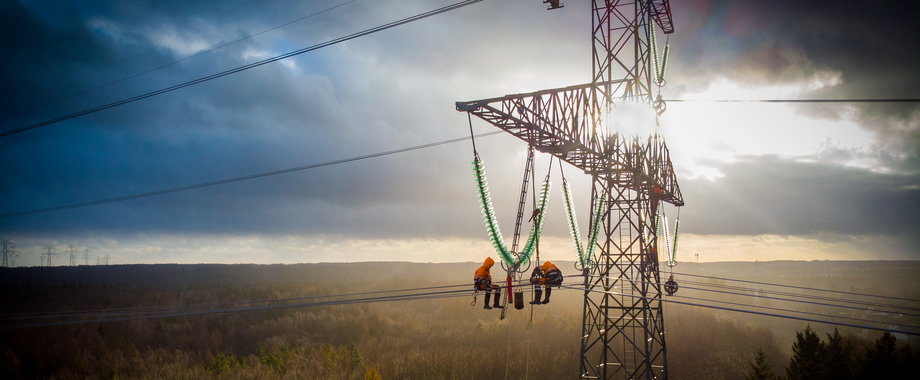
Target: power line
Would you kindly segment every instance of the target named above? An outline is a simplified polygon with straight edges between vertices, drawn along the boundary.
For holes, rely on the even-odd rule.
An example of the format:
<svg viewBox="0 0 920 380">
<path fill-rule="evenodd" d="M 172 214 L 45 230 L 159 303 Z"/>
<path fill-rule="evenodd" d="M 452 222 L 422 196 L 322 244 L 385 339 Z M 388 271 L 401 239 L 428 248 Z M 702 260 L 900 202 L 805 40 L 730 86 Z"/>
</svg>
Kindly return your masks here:
<svg viewBox="0 0 920 380">
<path fill-rule="evenodd" d="M 742 296 L 767 299 L 780 301 L 800 303 L 821 306 L 849 309 L 862 311 L 866 311 L 866 308 L 852 306 L 803 300 L 762 295 L 741 293 L 721 290 L 684 286 L 680 286 L 681 289 L 688 289 L 722 294 Z M 920 314 L 901 312 L 895 312 L 897 313 L 909 316 L 920 316 Z M 592 277 L 596 277 L 614 279 L 613 277 L 592 275 Z M 646 282 L 649 284 L 658 285 L 660 286 L 664 284 L 653 282 Z M 633 282 L 643 283 L 645 281 L 637 280 L 627 280 Z"/>
<path fill-rule="evenodd" d="M 83 317 L 98 317 L 113 316 L 128 314 L 153 314 L 165 312 L 186 310 L 190 308 L 211 307 L 225 308 L 229 306 L 276 302 L 286 302 L 310 299 L 350 297 L 364 295 L 438 289 L 444 289 L 462 287 L 470 287 L 469 283 L 447 285 L 400 289 L 394 289 L 330 295 L 314 295 L 275 299 L 264 299 L 235 301 L 229 304 L 225 303 L 207 303 L 172 305 L 140 306 L 120 308 L 88 309 L 81 310 L 15 313 L 0 315 L 0 320 L 20 320 Z M 523 280 L 515 280 L 516 286 L 528 286 L 531 284 Z M 581 277 L 581 275 L 570 275 L 564 277 Z M 527 289 L 524 293 L 530 293 Z"/>
<path fill-rule="evenodd" d="M 0 137 L 7 136 L 89 114 L 169 92 L 253 68 L 339 43 L 429 17 L 476 3 L 483 0 L 465 0 L 456 3 L 395 21 L 348 35 L 273 57 L 221 72 L 154 91 L 77 112 L 51 119 L 0 132 Z"/>
<path fill-rule="evenodd" d="M 166 318 L 220 314 L 239 312 L 337 305 L 395 301 L 410 300 L 423 300 L 465 296 L 469 293 L 468 289 L 430 291 L 394 295 L 290 304 L 227 308 L 187 311 L 159 311 L 134 315 L 87 315 L 97 319 L 41 322 L 0 326 L 0 329 L 9 329 L 113 322 L 145 319 Z M 834 321 L 781 314 L 760 312 L 752 310 L 730 308 L 716 305 L 702 304 L 628 294 L 563 285 L 562 288 L 583 291 L 589 291 L 686 305 L 767 316 L 867 329 L 914 335 L 920 335 L 918 332 L 914 332 Z M 468 284 L 450 285 L 341 294 L 337 295 L 297 297 L 290 299 L 316 298 L 338 298 L 347 296 L 439 289 L 470 286 Z M 833 316 L 765 306 L 751 306 L 765 309 L 843 319 L 855 320 L 863 322 L 884 324 L 889 322 Z M 741 306 L 747 305 L 726 301 L 721 301 L 703 298 L 680 296 L 673 297 Z"/>
<path fill-rule="evenodd" d="M 738 282 L 773 286 L 790 288 L 825 292 L 859 296 L 883 298 L 916 302 L 920 302 L 920 299 L 897 297 L 873 294 L 861 293 L 835 290 L 802 286 L 790 285 L 758 281 L 744 280 L 731 278 L 710 276 L 677 272 L 672 272 L 675 274 L 692 277 L 704 278 Z"/>
<path fill-rule="evenodd" d="M 176 64 L 223 48 L 258 36 L 271 31 L 311 18 L 357 1 L 358 0 L 349 0 L 344 2 L 304 16 L 298 18 L 268 29 L 242 37 L 233 41 L 213 46 L 209 48 L 170 62 L 118 79 L 94 87 L 70 94 L 18 112 L 4 116 L 4 119 L 19 115 L 82 95 L 132 79 L 139 77 L 144 75 Z"/>
<path fill-rule="evenodd" d="M 920 328 L 920 325 L 905 324 L 900 322 L 885 321 L 850 317 L 817 313 L 797 310 L 766 306 L 720 300 L 708 298 L 686 296 L 682 295 L 673 295 L 669 297 L 720 303 L 737 306 L 741 306 L 794 313 L 830 318 L 851 320 L 861 322 L 885 324 L 896 324 L 900 326 L 914 328 Z M 627 291 L 624 285 L 615 286 L 611 287 L 623 291 Z M 636 281 L 637 282 L 655 285 L 661 285 L 661 283 L 654 282 Z M 607 276 L 596 276 L 592 275 L 591 277 L 612 278 Z M 687 289 L 685 287 L 680 289 Z"/>
<path fill-rule="evenodd" d="M 920 102 L 920 98 L 853 98 L 849 99 L 665 99 L 664 102 L 698 102 L 721 103 L 913 103 Z"/>
<path fill-rule="evenodd" d="M 720 303 L 737 306 L 742 306 L 770 310 L 788 312 L 816 316 L 829 318 L 842 319 L 863 322 L 885 324 L 893 324 L 892 322 L 850 317 L 843 316 L 839 316 L 789 309 L 766 306 L 758 305 L 753 305 L 744 303 L 710 299 L 699 297 L 694 297 L 679 295 L 672 295 L 671 297 Z M 900 324 L 897 325 L 912 328 L 920 328 L 920 325 Z"/>
<path fill-rule="evenodd" d="M 24 324 L 0 326 L 0 329 L 8 329 L 87 324 L 149 319 L 170 318 L 190 316 L 196 316 L 251 311 L 256 311 L 324 306 L 405 300 L 428 299 L 464 296 L 468 295 L 469 290 L 455 290 L 417 293 L 404 295 L 397 295 L 373 297 L 355 299 L 322 301 L 292 304 L 245 307 L 204 310 L 185 312 L 174 312 L 158 314 L 151 314 L 86 320 L 41 322 Z"/>
<path fill-rule="evenodd" d="M 829 318 L 844 319 L 864 322 L 890 324 L 894 324 L 906 327 L 916 328 L 920 328 L 920 326 L 909 324 L 905 324 L 899 321 L 883 321 L 824 314 L 788 309 L 757 305 L 753 305 L 748 303 L 739 303 L 727 301 L 704 298 L 684 296 L 670 296 L 673 297 L 691 299 L 728 304 L 738 306 L 745 306 L 749 307 L 788 312 L 811 315 Z M 630 281 L 633 282 L 645 283 L 655 285 L 663 285 L 660 283 L 654 282 L 634 281 Z M 731 294 L 741 296 L 758 297 L 757 295 L 730 293 Z M 627 291 L 626 286 L 613 286 L 623 291 Z M 683 287 L 680 289 L 687 289 L 700 290 L 697 288 Z M 827 306 L 850 308 L 846 306 L 829 305 Z M 606 276 L 595 276 L 590 277 L 613 278 Z M 864 311 L 866 310 L 855 308 L 857 310 Z M 794 300 L 786 300 L 788 301 L 797 302 Z M 719 293 L 724 293 L 719 291 L 713 291 Z M 906 315 L 913 315 L 911 314 L 903 314 Z M 706 288 L 702 290 L 707 291 Z"/>
<path fill-rule="evenodd" d="M 909 335 L 920 336 L 920 332 L 905 331 L 887 328 L 833 321 L 781 314 L 762 312 L 750 310 L 731 308 L 722 306 L 702 304 L 652 297 L 641 296 L 594 289 L 561 285 L 570 289 L 602 293 L 657 301 L 699 307 L 752 314 L 811 322 L 849 327 L 880 331 L 884 331 L 894 333 L 901 333 Z"/>
<path fill-rule="evenodd" d="M 920 308 L 908 306 L 891 304 L 887 304 L 865 301 L 855 300 L 840 298 L 820 296 L 786 292 L 755 288 L 736 286 L 716 284 L 687 280 L 683 280 L 682 283 L 687 283 L 716 288 L 749 291 L 770 294 L 789 296 L 818 300 L 830 301 L 854 304 L 877 307 L 884 307 L 907 310 L 920 311 Z"/>
<path fill-rule="evenodd" d="M 11 212 L 0 214 L 0 218 L 14 217 L 65 210 L 131 200 L 141 198 L 161 195 L 248 180 L 328 166 L 401 153 L 464 141 L 469 140 L 471 137 L 460 137 L 393 150 L 369 154 L 336 160 L 277 170 L 229 178 L 147 192 L 91 201 L 80 202 L 43 208 Z M 502 131 L 494 131 L 475 135 L 474 137 L 484 137 L 502 133 Z"/>
</svg>

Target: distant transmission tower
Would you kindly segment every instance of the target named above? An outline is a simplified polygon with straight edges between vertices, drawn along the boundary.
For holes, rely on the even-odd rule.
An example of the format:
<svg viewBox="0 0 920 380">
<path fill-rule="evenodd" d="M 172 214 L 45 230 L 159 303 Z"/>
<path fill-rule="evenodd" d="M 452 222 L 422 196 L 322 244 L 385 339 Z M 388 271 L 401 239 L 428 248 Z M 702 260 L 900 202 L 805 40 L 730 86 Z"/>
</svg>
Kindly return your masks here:
<svg viewBox="0 0 920 380">
<path fill-rule="evenodd" d="M 13 265 L 12 263 L 13 257 L 16 253 L 15 248 L 15 243 L 8 239 L 2 239 L 0 242 L 0 249 L 2 249 L 2 267 L 12 267 Z"/>
<path fill-rule="evenodd" d="M 681 207 L 684 203 L 664 139 L 657 131 L 646 138 L 627 135 L 610 129 L 607 123 L 608 115 L 617 115 L 615 104 L 644 104 L 660 114 L 666 107 L 655 91 L 664 84 L 664 70 L 668 47 L 659 63 L 655 33 L 656 28 L 667 34 L 674 32 L 668 0 L 591 0 L 592 80 L 588 83 L 561 88 L 456 103 L 456 109 L 477 117 L 524 141 L 535 150 L 549 154 L 580 169 L 593 179 L 591 211 L 602 201 L 599 253 L 583 272 L 584 297 L 579 379 L 668 379 L 668 371 L 658 250 L 657 214 L 663 202 Z M 545 0 L 551 10 L 562 6 L 558 0 Z"/>
<path fill-rule="evenodd" d="M 70 266 L 76 266 L 76 262 L 77 252 L 76 247 L 72 245 L 69 245 L 68 248 L 69 250 Z"/>
<path fill-rule="evenodd" d="M 46 249 L 46 253 L 44 255 L 45 260 L 43 262 L 45 266 L 52 266 L 52 257 L 58 254 L 55 251 L 55 247 L 50 245 L 48 245 L 44 247 Z"/>
<path fill-rule="evenodd" d="M 84 249 L 84 265 L 88 266 L 89 264 L 89 256 L 88 249 Z"/>
</svg>

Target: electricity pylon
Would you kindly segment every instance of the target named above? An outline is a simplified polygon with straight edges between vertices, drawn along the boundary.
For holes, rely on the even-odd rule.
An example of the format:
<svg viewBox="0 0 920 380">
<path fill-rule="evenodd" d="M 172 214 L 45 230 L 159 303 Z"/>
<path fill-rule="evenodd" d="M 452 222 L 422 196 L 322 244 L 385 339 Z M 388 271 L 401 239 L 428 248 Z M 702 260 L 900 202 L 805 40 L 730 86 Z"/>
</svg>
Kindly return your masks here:
<svg viewBox="0 0 920 380">
<path fill-rule="evenodd" d="M 50 245 L 46 245 L 48 246 L 45 246 L 46 252 L 44 256 L 47 259 L 44 261 L 44 265 L 48 266 L 52 266 L 52 257 L 57 255 L 59 254 L 55 252 L 55 247 Z"/>
<path fill-rule="evenodd" d="M 69 250 L 70 266 L 76 266 L 76 262 L 77 252 L 76 247 L 72 245 L 69 245 L 68 248 Z"/>
<path fill-rule="evenodd" d="M 6 239 L 0 239 L 0 250 L 2 250 L 2 263 L 0 266 L 5 267 L 11 267 L 12 265 L 13 256 L 16 254 L 15 244 L 13 241 Z"/>
<path fill-rule="evenodd" d="M 594 263 L 583 270 L 585 288 L 579 377 L 587 379 L 667 379 L 668 371 L 662 303 L 662 284 L 659 272 L 656 217 L 660 201 L 682 206 L 683 200 L 664 140 L 657 132 L 648 137 L 628 136 L 607 129 L 606 120 L 618 104 L 632 102 L 663 110 L 660 99 L 655 99 L 653 91 L 661 82 L 654 51 L 654 22 L 663 33 L 674 32 L 668 0 L 647 1 L 592 0 L 592 80 L 586 84 L 494 98 L 457 102 L 456 109 L 478 117 L 526 142 L 535 149 L 549 154 L 580 169 L 593 178 L 590 211 L 601 199 L 606 200 Z"/>
</svg>

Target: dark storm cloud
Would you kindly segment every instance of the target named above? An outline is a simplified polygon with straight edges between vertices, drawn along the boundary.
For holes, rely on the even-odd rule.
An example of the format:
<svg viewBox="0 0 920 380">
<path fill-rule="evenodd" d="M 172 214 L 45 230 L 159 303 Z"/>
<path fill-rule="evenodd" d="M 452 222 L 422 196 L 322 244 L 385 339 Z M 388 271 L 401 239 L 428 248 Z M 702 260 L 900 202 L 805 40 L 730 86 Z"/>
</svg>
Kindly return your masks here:
<svg viewBox="0 0 920 380">
<path fill-rule="evenodd" d="M 459 134 L 447 131 L 410 132 L 418 123 L 408 123 L 412 113 L 382 112 L 377 103 L 341 99 L 333 82 L 334 57 L 319 55 L 294 61 L 295 67 L 261 68 L 188 89 L 3 139 L 2 174 L 16 186 L 2 186 L 2 210 L 18 210 L 109 197 L 344 157 L 431 141 L 431 136 L 454 137 Z M 262 184 L 243 184 L 68 213 L 2 220 L 3 230 L 54 233 L 72 231 L 266 232 L 289 233 L 293 231 L 326 232 L 369 217 L 348 216 L 349 212 L 374 215 L 374 204 L 390 202 L 433 202 L 444 195 L 426 190 L 427 181 L 444 168 L 441 163 L 399 158 L 386 161 L 390 166 L 354 164 L 349 170 L 317 170 L 306 175 L 267 180 Z M 169 5 L 155 1 L 151 6 L 141 3 L 115 3 L 121 14 L 101 5 L 98 9 L 29 9 L 14 3 L 4 9 L 3 16 L 27 35 L 34 30 L 37 40 L 16 40 L 16 55 L 3 66 L 4 114 L 15 112 L 54 94 L 98 84 L 101 78 L 115 78 L 150 65 L 175 59 L 179 54 L 155 42 L 153 29 L 170 30 L 196 38 L 211 33 L 228 19 L 253 16 L 244 4 L 236 4 L 235 11 L 197 12 L 178 2 Z M 250 48 L 277 55 L 271 46 L 248 41 L 213 53 L 200 62 L 183 63 L 151 74 L 86 99 L 82 97 L 6 121 L 4 128 L 106 101 L 108 97 L 139 92 L 247 62 L 241 53 Z M 355 229 L 376 233 L 382 228 L 355 223 Z M 408 89 L 383 88 L 399 99 Z M 102 19 L 105 31 L 90 30 L 95 19 Z M 206 22 L 184 14 L 214 16 Z M 300 46 L 316 41 L 316 34 L 307 41 L 293 42 Z M 307 14 L 314 10 L 289 9 L 292 13 Z M 450 101 L 443 101 L 443 109 L 450 110 Z M 82 74 L 97 69 L 91 78 Z M 419 101 L 409 95 L 404 102 Z"/>
<path fill-rule="evenodd" d="M 755 85 L 781 84 L 807 80 L 822 72 L 840 74 L 840 85 L 815 90 L 800 96 L 808 98 L 917 98 L 920 94 L 920 75 L 916 75 L 916 69 L 920 64 L 920 50 L 913 46 L 920 37 L 915 18 L 920 8 L 916 2 L 898 1 L 865 2 L 853 0 L 829 2 L 823 1 L 700 0 L 696 1 L 675 1 L 672 5 L 679 33 L 674 34 L 674 60 L 672 81 L 677 91 L 699 89 L 716 76 L 723 76 L 737 82 Z M 920 108 L 914 104 L 860 104 L 857 118 L 864 127 L 875 131 L 879 137 L 916 157 L 920 152 Z M 813 115 L 834 118 L 849 112 L 849 108 L 838 105 L 817 106 L 810 105 L 799 107 L 802 111 Z"/>
<path fill-rule="evenodd" d="M 845 82 L 837 94 L 864 97 L 916 97 L 920 78 L 910 73 L 920 59 L 920 51 L 909 46 L 920 34 L 914 26 L 913 19 L 919 9 L 914 2 L 886 1 L 880 2 L 838 1 L 831 4 L 823 1 L 779 1 L 739 0 L 708 1 L 703 0 L 673 2 L 679 33 L 673 34 L 675 53 L 680 64 L 674 66 L 684 83 L 699 85 L 714 75 L 723 74 L 735 80 L 751 83 L 774 83 L 803 79 L 821 69 L 840 71 Z"/>
<path fill-rule="evenodd" d="M 588 80 L 590 46 L 587 40 L 590 21 L 585 3 L 567 4 L 566 10 L 547 13 L 539 3 L 492 1 L 305 55 L 285 63 L 277 63 L 125 106 L 1 139 L 0 211 L 8 212 L 124 195 L 375 152 L 465 135 L 465 117 L 452 110 L 452 102 L 571 84 L 567 74 L 580 73 Z M 470 179 L 468 144 L 458 145 L 248 182 L 78 210 L 0 220 L 0 232 L 43 236 L 146 233 L 209 234 L 352 234 L 358 237 L 481 236 L 480 218 Z M 12 114 L 66 94 L 99 85 L 187 55 L 176 48 L 195 49 L 229 41 L 341 2 L 260 2 L 114 1 L 110 2 L 5 2 L 2 6 L 0 42 L 8 54 L 0 63 L 0 116 Z M 897 231 L 917 223 L 902 213 L 887 219 L 892 203 L 877 202 L 877 195 L 917 209 L 917 193 L 908 179 L 826 163 L 804 164 L 773 158 L 750 158 L 735 164 L 716 164 L 727 176 L 718 182 L 685 181 L 691 233 L 783 233 Z M 831 25 L 860 12 L 837 9 L 813 30 L 787 20 L 805 17 L 773 8 L 801 9 L 799 3 L 674 3 L 677 37 L 686 44 L 675 44 L 672 83 L 693 87 L 720 73 L 768 83 L 798 80 L 819 69 L 841 70 L 845 80 L 863 71 L 884 70 L 884 66 L 862 56 L 857 62 L 838 62 L 832 45 L 877 42 L 821 37 L 832 33 Z M 255 61 L 246 53 L 278 54 L 448 3 L 359 1 L 341 9 L 114 86 L 0 121 L 5 130 Z M 480 142 L 498 205 L 516 205 L 520 142 L 497 136 Z M 914 53 L 900 51 L 895 69 L 916 80 L 904 63 Z M 564 225 L 558 217 L 550 227 L 564 235 Z M 884 92 L 881 86 L 877 96 L 898 96 L 902 92 Z M 898 76 L 887 72 L 880 74 L 884 83 Z M 805 33 L 799 41 L 791 29 Z"/>
<path fill-rule="evenodd" d="M 878 173 L 866 169 L 842 166 L 832 162 L 833 156 L 819 160 L 787 159 L 771 156 L 743 157 L 734 163 L 709 162 L 723 173 L 724 177 L 713 180 L 705 179 L 683 180 L 681 188 L 688 203 L 694 205 L 685 209 L 685 231 L 706 234 L 763 234 L 804 235 L 824 233 L 898 235 L 910 237 L 920 230 L 920 174 Z"/>
</svg>

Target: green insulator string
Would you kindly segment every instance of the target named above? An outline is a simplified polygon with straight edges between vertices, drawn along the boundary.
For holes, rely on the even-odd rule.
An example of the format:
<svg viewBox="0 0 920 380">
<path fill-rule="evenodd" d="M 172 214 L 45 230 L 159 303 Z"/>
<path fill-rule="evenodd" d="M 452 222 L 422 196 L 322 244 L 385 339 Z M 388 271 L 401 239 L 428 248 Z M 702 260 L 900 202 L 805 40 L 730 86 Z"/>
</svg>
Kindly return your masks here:
<svg viewBox="0 0 920 380">
<path fill-rule="evenodd" d="M 649 46 L 651 55 L 651 60 L 653 65 L 653 69 L 657 79 L 660 75 L 659 59 L 657 47 L 657 40 L 655 30 L 654 23 L 650 19 L 647 29 L 649 42 Z"/>
<path fill-rule="evenodd" d="M 594 255 L 593 253 L 597 244 L 596 244 L 599 233 L 602 218 L 605 208 L 606 201 L 604 193 L 597 202 L 597 205 L 589 232 L 589 239 L 588 246 L 586 251 L 585 264 L 593 265 L 593 259 Z"/>
<path fill-rule="evenodd" d="M 668 219 L 665 215 L 662 219 L 663 225 L 664 236 L 665 250 L 667 261 L 670 262 L 671 260 L 671 252 L 670 235 Z"/>
<path fill-rule="evenodd" d="M 563 187 L 564 205 L 567 217 L 571 237 L 576 251 L 578 255 L 580 264 L 584 266 L 586 261 L 585 258 L 585 251 L 581 243 L 580 233 L 579 233 L 576 215 L 572 205 L 571 191 L 567 181 L 563 177 Z"/>
<path fill-rule="evenodd" d="M 665 81 L 665 76 L 670 48 L 669 42 L 667 42 L 665 46 L 661 61 L 660 66 L 657 73 L 657 82 L 659 85 L 663 85 Z"/>
<path fill-rule="evenodd" d="M 655 29 L 654 22 L 649 22 L 648 27 L 648 33 L 650 54 L 655 76 L 655 84 L 660 87 L 664 85 L 665 81 L 665 75 L 669 52 L 669 40 L 670 36 L 668 34 L 663 53 L 659 59 L 657 40 Z"/>
<path fill-rule="evenodd" d="M 676 258 L 677 247 L 679 235 L 680 219 L 680 208 L 678 208 L 678 213 L 675 227 L 674 238 L 673 250 L 669 253 L 667 265 L 670 267 L 673 267 L 677 265 Z"/>
<path fill-rule="evenodd" d="M 548 197 L 551 184 L 548 174 L 542 185 L 538 207 L 541 211 L 534 219 L 534 223 L 524 247 L 515 259 L 505 243 L 496 218 L 485 174 L 483 163 L 477 153 L 472 163 L 484 223 L 493 247 L 503 262 L 510 268 L 518 268 L 523 262 L 528 261 L 535 249 L 545 218 L 544 212 Z"/>
<path fill-rule="evenodd" d="M 497 223 L 490 195 L 482 161 L 476 154 L 472 163 L 474 174 L 474 178 L 476 182 L 483 218 L 491 243 L 502 261 L 511 266 L 514 260 L 504 241 L 499 227 Z"/>
<path fill-rule="evenodd" d="M 582 245 L 580 233 L 578 227 L 576 212 L 573 206 L 574 203 L 572 198 L 571 189 L 566 179 L 560 163 L 560 171 L 563 181 L 563 187 L 564 207 L 566 212 L 570 233 L 578 258 L 578 262 L 584 269 L 592 264 L 593 254 L 596 244 L 601 219 L 604 209 L 604 194 L 598 198 L 591 222 L 588 232 L 588 243 L 586 247 Z"/>
</svg>

